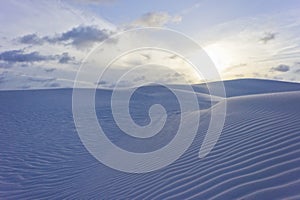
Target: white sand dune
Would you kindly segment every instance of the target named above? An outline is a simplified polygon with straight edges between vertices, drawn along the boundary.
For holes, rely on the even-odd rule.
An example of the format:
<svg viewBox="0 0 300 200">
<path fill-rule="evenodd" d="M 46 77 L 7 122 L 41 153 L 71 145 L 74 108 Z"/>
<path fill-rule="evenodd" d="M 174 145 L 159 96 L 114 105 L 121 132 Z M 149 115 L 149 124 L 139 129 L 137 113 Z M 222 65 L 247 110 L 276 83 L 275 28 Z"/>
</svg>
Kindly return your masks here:
<svg viewBox="0 0 300 200">
<path fill-rule="evenodd" d="M 20 91 L 0 92 L 0 164 L 0 199 L 162 199 L 300 199 L 300 84 L 273 81 L 249 79 L 225 82 L 227 93 L 227 115 L 225 124 L 222 134 L 213 150 L 204 159 L 199 159 L 199 150 L 207 129 L 210 115 L 210 102 L 203 85 L 195 86 L 199 93 L 198 99 L 202 101 L 202 109 L 194 112 L 201 112 L 201 120 L 198 133 L 191 147 L 175 162 L 168 166 L 157 171 L 144 174 L 133 174 L 117 171 L 106 167 L 89 154 L 80 141 L 72 119 L 71 100 L 71 90 L 66 89 L 60 90 Z M 161 139 L 149 140 L 146 144 L 138 139 L 133 139 L 123 134 L 114 124 L 107 109 L 108 103 L 102 102 L 109 96 L 109 92 L 100 91 L 97 95 L 101 101 L 97 101 L 97 111 L 108 136 L 115 144 L 132 151 L 140 152 L 159 148 L 168 142 L 177 126 L 179 113 L 175 110 L 176 101 L 169 100 L 166 94 L 167 104 L 171 105 L 168 111 L 170 119 L 164 131 L 159 135 Z M 141 108 L 137 106 L 135 119 L 139 124 L 147 123 L 146 113 L 137 111 Z M 149 96 L 142 98 L 146 94 L 141 92 L 135 103 L 141 98 L 144 106 Z M 222 98 L 214 97 L 213 106 L 219 106 L 222 102 Z M 153 93 L 157 96 L 148 103 L 155 101 L 165 95 Z M 154 86 L 151 90 L 156 91 Z"/>
</svg>

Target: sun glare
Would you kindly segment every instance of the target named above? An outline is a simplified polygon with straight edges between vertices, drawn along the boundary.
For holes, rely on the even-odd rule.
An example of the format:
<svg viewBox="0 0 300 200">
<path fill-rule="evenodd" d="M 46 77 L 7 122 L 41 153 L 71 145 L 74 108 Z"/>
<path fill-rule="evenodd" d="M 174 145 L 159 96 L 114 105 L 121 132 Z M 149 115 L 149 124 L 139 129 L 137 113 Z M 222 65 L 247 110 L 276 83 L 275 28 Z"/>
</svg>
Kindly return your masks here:
<svg viewBox="0 0 300 200">
<path fill-rule="evenodd" d="M 219 71 L 220 72 L 224 71 L 228 66 L 229 68 L 232 58 L 232 57 L 226 49 L 227 48 L 223 45 L 217 44 L 213 44 L 206 46 L 204 49 L 212 60 Z"/>
</svg>

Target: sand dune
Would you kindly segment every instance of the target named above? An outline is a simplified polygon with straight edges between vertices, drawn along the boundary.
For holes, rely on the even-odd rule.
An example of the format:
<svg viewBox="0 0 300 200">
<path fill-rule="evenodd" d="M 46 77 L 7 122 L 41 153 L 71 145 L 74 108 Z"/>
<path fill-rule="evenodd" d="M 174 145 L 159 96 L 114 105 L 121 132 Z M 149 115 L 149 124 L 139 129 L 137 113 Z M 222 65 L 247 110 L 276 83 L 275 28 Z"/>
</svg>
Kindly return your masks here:
<svg viewBox="0 0 300 200">
<path fill-rule="evenodd" d="M 180 199 L 300 199 L 300 84 L 253 79 L 225 82 L 227 93 L 227 115 L 225 124 L 222 134 L 213 150 L 204 159 L 199 159 L 199 150 L 207 129 L 210 115 L 211 102 L 205 91 L 205 86 L 195 86 L 199 93 L 198 98 L 201 102 L 200 109 L 194 112 L 201 112 L 201 120 L 198 133 L 191 147 L 175 162 L 168 166 L 157 171 L 144 174 L 130 174 L 111 169 L 98 162 L 94 157 L 89 154 L 82 144 L 77 134 L 72 117 L 71 102 L 71 90 L 9 91 L 0 93 L 0 162 L 0 199 L 63 199 Z M 161 139 L 149 140 L 146 144 L 123 135 L 111 118 L 111 112 L 106 108 L 109 104 L 103 101 L 108 99 L 110 91 L 98 91 L 96 107 L 99 119 L 107 132 L 108 137 L 116 144 L 123 148 L 138 152 L 160 148 L 171 140 L 180 113 L 175 107 L 177 102 L 169 99 L 162 93 L 153 93 L 154 97 L 142 92 L 136 98 L 135 103 L 139 103 L 139 98 L 144 103 L 151 97 L 150 103 L 162 98 L 167 99 L 168 110 L 170 120 L 160 135 Z M 138 112 L 141 107 L 137 106 L 135 110 L 137 124 L 147 123 L 147 118 L 145 112 Z M 222 102 L 222 98 L 214 97 L 212 104 L 218 107 Z M 151 91 L 156 91 L 154 86 Z"/>
</svg>

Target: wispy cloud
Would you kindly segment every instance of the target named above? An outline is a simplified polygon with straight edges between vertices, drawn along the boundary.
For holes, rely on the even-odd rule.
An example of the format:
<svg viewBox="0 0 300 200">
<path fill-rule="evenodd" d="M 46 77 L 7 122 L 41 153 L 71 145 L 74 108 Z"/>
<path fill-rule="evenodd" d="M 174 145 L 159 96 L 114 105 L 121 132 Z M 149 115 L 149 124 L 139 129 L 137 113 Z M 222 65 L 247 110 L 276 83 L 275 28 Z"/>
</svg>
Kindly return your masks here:
<svg viewBox="0 0 300 200">
<path fill-rule="evenodd" d="M 61 84 L 57 83 L 58 82 L 54 82 L 52 83 L 48 83 L 44 84 L 44 87 L 49 87 L 54 88 L 61 87 Z"/>
<path fill-rule="evenodd" d="M 56 78 L 51 78 L 53 77 L 49 78 L 46 78 L 42 77 L 44 78 L 38 77 L 28 77 L 27 80 L 31 82 L 42 82 L 42 83 L 46 82 L 50 82 L 56 80 Z"/>
<path fill-rule="evenodd" d="M 48 69 L 44 69 L 44 71 L 48 73 L 52 72 L 56 70 L 55 68 L 50 68 Z"/>
<path fill-rule="evenodd" d="M 182 17 L 178 15 L 172 16 L 170 15 L 166 12 L 150 12 L 146 13 L 139 18 L 135 20 L 132 24 L 133 26 L 148 27 L 160 27 L 165 25 L 168 23 L 177 23 L 181 22 L 182 18 Z"/>
<path fill-rule="evenodd" d="M 298 69 L 293 72 L 297 73 L 300 73 L 300 69 Z"/>
<path fill-rule="evenodd" d="M 0 84 L 4 83 L 5 81 L 6 83 L 6 74 L 9 72 L 5 71 L 1 73 L 0 76 Z"/>
<path fill-rule="evenodd" d="M 116 2 L 116 0 L 75 0 L 76 2 L 84 4 L 110 4 Z"/>
</svg>

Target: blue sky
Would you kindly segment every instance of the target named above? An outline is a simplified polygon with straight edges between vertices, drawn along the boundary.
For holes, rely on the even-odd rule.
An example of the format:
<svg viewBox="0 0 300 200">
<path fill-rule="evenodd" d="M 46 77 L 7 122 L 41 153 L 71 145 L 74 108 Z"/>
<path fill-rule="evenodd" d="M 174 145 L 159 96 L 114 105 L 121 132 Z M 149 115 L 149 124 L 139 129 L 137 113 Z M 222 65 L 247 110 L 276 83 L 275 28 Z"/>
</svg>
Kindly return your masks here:
<svg viewBox="0 0 300 200">
<path fill-rule="evenodd" d="M 58 87 L 72 87 L 78 70 L 83 60 L 94 47 L 112 35 L 130 29 L 139 27 L 166 27 L 182 33 L 192 38 L 206 51 L 213 61 L 223 79 L 250 78 L 263 78 L 300 82 L 300 1 L 292 0 L 285 1 L 273 0 L 266 1 L 256 0 L 252 1 L 238 0 L 219 1 L 215 0 L 165 1 L 147 1 L 93 0 L 85 1 L 81 0 L 39 1 L 30 0 L 20 1 L 14 0 L 10 1 L 2 1 L 0 8 L 0 21 L 1 25 L 0 36 L 0 90 L 15 89 L 45 88 Z M 181 72 L 193 83 L 199 82 L 198 78 L 193 76 L 193 71 L 180 62 L 171 61 L 165 62 L 161 53 L 151 51 L 125 57 L 114 63 L 114 73 L 121 73 L 128 63 L 144 64 L 145 58 L 160 59 L 162 63 L 181 68 Z M 165 78 L 150 71 L 140 76 L 139 80 L 145 80 L 145 76 L 149 74 L 167 82 L 176 83 L 176 76 Z M 113 73 L 106 76 L 105 82 L 107 87 L 112 87 L 115 80 Z M 88 77 L 85 86 L 91 86 L 99 83 L 88 83 Z M 165 41 L 169 38 L 160 38 Z M 98 67 L 103 67 L 100 62 Z"/>
</svg>

